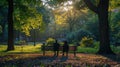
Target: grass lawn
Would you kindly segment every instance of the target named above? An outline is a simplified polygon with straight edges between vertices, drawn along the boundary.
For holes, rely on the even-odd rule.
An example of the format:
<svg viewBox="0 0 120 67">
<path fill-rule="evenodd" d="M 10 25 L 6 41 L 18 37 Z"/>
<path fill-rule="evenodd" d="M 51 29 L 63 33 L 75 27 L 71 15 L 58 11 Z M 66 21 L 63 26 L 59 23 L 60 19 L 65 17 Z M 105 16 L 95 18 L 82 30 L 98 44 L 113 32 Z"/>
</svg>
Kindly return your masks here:
<svg viewBox="0 0 120 67">
<path fill-rule="evenodd" d="M 80 53 L 95 53 L 99 50 L 98 49 L 87 47 L 80 47 L 80 45 L 77 49 L 77 52 Z"/>
<path fill-rule="evenodd" d="M 15 45 L 15 50 L 11 51 L 5 52 L 7 48 L 7 46 L 5 45 L 0 45 L 0 52 L 3 53 L 36 53 L 40 52 L 38 53 L 43 52 L 41 50 L 41 46 L 42 45 L 38 44 L 35 46 L 31 45 L 27 45 L 21 46 Z M 80 47 L 79 45 L 77 52 L 80 53 L 96 53 L 97 51 L 97 49 L 93 48 L 88 48 Z"/>
<path fill-rule="evenodd" d="M 96 48 L 85 48 L 78 46 L 78 48 L 77 53 L 78 51 L 77 57 L 74 57 L 74 56 L 71 52 L 68 57 L 63 57 L 61 53 L 58 57 L 53 57 L 53 52 L 46 52 L 46 55 L 44 56 L 43 57 L 42 52 L 40 48 L 41 48 L 41 44 L 37 44 L 36 46 L 31 45 L 27 45 L 21 46 L 15 45 L 15 50 L 6 52 L 7 46 L 5 45 L 0 45 L 0 65 L 2 65 L 2 67 L 19 67 L 20 65 L 24 65 L 20 67 L 40 67 L 44 66 L 42 67 L 48 67 L 45 65 L 50 65 L 50 66 L 58 64 L 58 66 L 64 65 L 68 65 L 68 64 L 72 66 L 64 66 L 67 67 L 74 67 L 74 65 L 79 64 L 80 67 L 95 67 L 92 65 L 103 65 L 100 67 L 105 67 L 106 64 L 108 64 L 112 66 L 120 65 L 120 59 L 119 55 L 117 56 L 112 56 L 111 60 L 109 57 L 107 57 L 103 56 L 94 54 L 95 53 L 99 50 Z M 120 47 L 112 47 L 113 51 L 120 54 Z M 114 62 L 113 60 L 112 58 L 114 58 Z M 92 53 L 90 54 L 87 53 Z M 83 65 L 85 64 L 86 66 Z"/>
<path fill-rule="evenodd" d="M 40 50 L 41 44 L 37 44 L 36 46 L 30 45 L 22 45 L 24 46 L 15 45 L 15 50 L 10 51 L 6 51 L 7 47 L 6 45 L 0 45 L 0 53 L 34 53 L 35 52 L 36 53 L 41 52 L 41 48 Z"/>
<path fill-rule="evenodd" d="M 0 53 L 11 53 L 15 54 L 13 53 L 42 53 L 41 48 L 41 44 L 36 44 L 36 46 L 31 45 L 29 44 L 30 45 L 18 46 L 20 45 L 15 45 L 15 50 L 11 51 L 8 51 L 6 52 L 7 46 L 8 45 L 0 45 Z M 77 51 L 77 53 L 93 53 L 93 54 L 97 52 L 99 50 L 97 48 L 83 47 L 78 46 Z M 112 47 L 112 50 L 116 53 L 120 53 L 120 46 L 118 47 Z"/>
</svg>

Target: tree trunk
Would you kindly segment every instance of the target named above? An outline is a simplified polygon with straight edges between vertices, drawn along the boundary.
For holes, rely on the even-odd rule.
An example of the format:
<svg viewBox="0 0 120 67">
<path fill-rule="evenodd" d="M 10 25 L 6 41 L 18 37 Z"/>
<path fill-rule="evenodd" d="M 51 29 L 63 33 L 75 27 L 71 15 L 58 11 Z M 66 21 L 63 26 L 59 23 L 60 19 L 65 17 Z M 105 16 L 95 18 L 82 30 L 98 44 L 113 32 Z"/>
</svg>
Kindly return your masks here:
<svg viewBox="0 0 120 67">
<path fill-rule="evenodd" d="M 99 10 L 98 15 L 99 21 L 99 25 L 100 39 L 100 47 L 98 53 L 99 54 L 113 54 L 113 53 L 110 47 L 109 33 L 109 26 L 108 15 L 109 1 L 110 0 L 105 0 L 103 1 L 101 0 L 99 5 L 98 6 Z"/>
<path fill-rule="evenodd" d="M 8 0 L 8 44 L 7 51 L 12 50 L 14 50 L 14 39 L 12 38 L 14 38 L 13 34 L 14 36 L 13 27 L 13 0 Z"/>
<path fill-rule="evenodd" d="M 101 54 L 114 54 L 111 49 L 110 46 L 109 33 L 109 26 L 108 15 L 109 1 L 110 0 L 100 0 L 99 5 L 97 6 L 93 5 L 91 1 L 89 0 L 84 0 L 84 1 L 90 10 L 94 11 L 97 15 L 98 14 L 99 21 L 99 25 L 100 39 L 100 44 L 99 51 L 96 53 Z"/>
</svg>

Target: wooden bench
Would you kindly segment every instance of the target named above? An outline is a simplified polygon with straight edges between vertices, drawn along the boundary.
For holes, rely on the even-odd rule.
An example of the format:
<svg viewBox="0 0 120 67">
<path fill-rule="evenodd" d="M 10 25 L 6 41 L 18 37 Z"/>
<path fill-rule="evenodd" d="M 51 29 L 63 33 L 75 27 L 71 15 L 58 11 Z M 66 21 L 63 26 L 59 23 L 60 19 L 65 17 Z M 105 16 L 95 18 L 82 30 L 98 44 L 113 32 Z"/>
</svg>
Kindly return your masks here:
<svg viewBox="0 0 120 67">
<path fill-rule="evenodd" d="M 42 47 L 43 55 L 45 55 L 45 52 L 48 51 L 53 51 L 53 46 L 45 46 L 43 45 Z M 69 51 L 73 51 L 74 55 L 75 56 L 76 56 L 77 46 L 69 46 Z M 63 46 L 60 46 L 59 49 L 59 51 L 62 51 L 63 50 Z"/>
</svg>

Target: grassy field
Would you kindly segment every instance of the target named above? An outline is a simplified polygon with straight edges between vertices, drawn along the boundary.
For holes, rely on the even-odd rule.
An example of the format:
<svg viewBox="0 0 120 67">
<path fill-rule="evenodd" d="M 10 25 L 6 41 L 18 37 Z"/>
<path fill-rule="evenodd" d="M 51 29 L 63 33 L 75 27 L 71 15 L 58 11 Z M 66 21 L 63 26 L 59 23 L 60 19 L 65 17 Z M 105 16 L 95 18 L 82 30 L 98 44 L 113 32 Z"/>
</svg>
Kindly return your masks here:
<svg viewBox="0 0 120 67">
<path fill-rule="evenodd" d="M 30 44 L 29 45 L 19 46 L 20 45 L 15 45 L 15 50 L 11 51 L 6 51 L 7 47 L 7 45 L 0 45 L 0 65 L 1 65 L 0 67 L 45 67 L 50 66 L 50 67 L 54 65 L 56 67 L 56 62 L 58 66 L 64 65 L 68 65 L 68 64 L 71 66 L 64 66 L 67 67 L 74 67 L 77 63 L 79 66 L 80 67 L 96 67 L 92 65 L 102 65 L 99 67 L 107 67 L 103 65 L 109 64 L 112 67 L 118 66 L 119 67 L 120 65 L 120 56 L 119 58 L 120 53 L 120 47 L 113 47 L 112 45 L 112 49 L 115 53 L 119 53 L 118 55 L 108 57 L 100 55 L 96 55 L 95 53 L 99 50 L 97 48 L 83 47 L 78 46 L 78 48 L 77 53 L 78 53 L 76 57 L 71 53 L 70 53 L 68 57 L 61 56 L 63 55 L 61 53 L 58 57 L 54 57 L 53 54 L 53 52 L 52 51 L 46 52 L 46 54 L 44 57 L 42 54 L 41 48 L 41 44 L 36 44 L 38 45 L 34 46 Z"/>
<path fill-rule="evenodd" d="M 29 45 L 22 45 L 24 46 L 15 45 L 15 50 L 10 51 L 6 51 L 7 47 L 6 45 L 0 45 L 0 52 L 3 53 L 30 53 L 37 52 L 41 52 L 41 48 L 40 50 L 41 46 L 40 44 L 35 45 L 37 46 Z"/>
<path fill-rule="evenodd" d="M 8 51 L 6 52 L 7 46 L 5 45 L 0 45 L 0 53 L 38 53 L 42 53 L 41 48 L 41 44 L 37 44 L 36 46 L 30 45 L 18 46 L 20 45 L 15 45 L 15 50 L 11 51 Z M 78 48 L 77 52 L 80 53 L 95 53 L 99 50 L 97 48 L 83 47 L 78 46 Z M 120 53 L 120 46 L 118 47 L 112 47 L 112 50 L 116 53 Z"/>
</svg>

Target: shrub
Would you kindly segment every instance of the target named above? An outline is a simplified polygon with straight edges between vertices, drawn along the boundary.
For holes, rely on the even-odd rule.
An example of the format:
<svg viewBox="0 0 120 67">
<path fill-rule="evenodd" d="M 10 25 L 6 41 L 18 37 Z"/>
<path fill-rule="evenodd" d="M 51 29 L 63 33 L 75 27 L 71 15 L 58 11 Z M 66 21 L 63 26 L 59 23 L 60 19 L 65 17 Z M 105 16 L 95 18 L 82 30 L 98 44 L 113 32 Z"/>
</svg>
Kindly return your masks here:
<svg viewBox="0 0 120 67">
<path fill-rule="evenodd" d="M 100 48 L 99 47 L 100 42 L 99 41 L 95 41 L 97 42 L 94 42 L 94 48 L 96 49 Z"/>
<path fill-rule="evenodd" d="M 93 42 L 93 38 L 83 37 L 80 43 L 82 47 L 94 47 Z"/>
<path fill-rule="evenodd" d="M 81 29 L 75 32 L 70 33 L 65 37 L 70 41 L 68 42 L 72 42 L 70 43 L 77 41 L 75 42 L 81 41 L 83 37 L 95 37 L 92 35 L 93 34 L 88 31 L 83 29 Z"/>
<path fill-rule="evenodd" d="M 56 40 L 52 38 L 48 38 L 46 41 L 46 44 L 50 46 L 50 45 L 54 45 L 53 44 L 55 41 Z"/>
<path fill-rule="evenodd" d="M 27 44 L 25 40 L 19 40 L 21 41 L 16 41 L 15 44 L 18 45 L 26 45 Z"/>
</svg>

